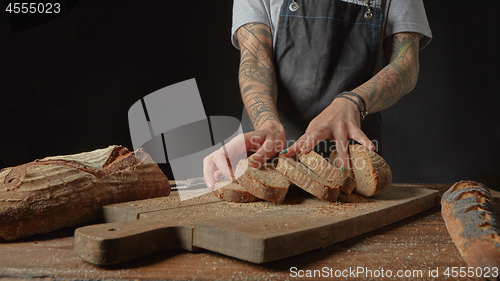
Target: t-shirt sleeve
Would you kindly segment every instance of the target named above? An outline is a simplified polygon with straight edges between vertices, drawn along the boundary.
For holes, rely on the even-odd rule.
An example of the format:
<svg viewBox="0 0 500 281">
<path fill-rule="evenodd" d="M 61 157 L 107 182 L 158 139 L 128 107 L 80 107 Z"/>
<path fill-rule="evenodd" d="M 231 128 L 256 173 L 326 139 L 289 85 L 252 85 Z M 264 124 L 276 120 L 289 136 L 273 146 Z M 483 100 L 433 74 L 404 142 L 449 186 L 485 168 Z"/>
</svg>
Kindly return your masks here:
<svg viewBox="0 0 500 281">
<path fill-rule="evenodd" d="M 427 18 L 423 2 L 422 0 L 392 0 L 388 9 L 387 20 L 385 31 L 385 37 L 402 32 L 414 32 L 422 34 L 420 41 L 420 49 L 424 48 L 430 41 L 432 37 L 432 35 Z"/>
<path fill-rule="evenodd" d="M 231 34 L 233 35 L 231 39 L 234 46 L 239 49 L 239 43 L 236 35 L 236 31 L 242 26 L 249 23 L 256 22 L 262 23 L 271 26 L 268 11 L 265 4 L 263 0 L 234 0 L 233 7 L 233 18 Z"/>
</svg>

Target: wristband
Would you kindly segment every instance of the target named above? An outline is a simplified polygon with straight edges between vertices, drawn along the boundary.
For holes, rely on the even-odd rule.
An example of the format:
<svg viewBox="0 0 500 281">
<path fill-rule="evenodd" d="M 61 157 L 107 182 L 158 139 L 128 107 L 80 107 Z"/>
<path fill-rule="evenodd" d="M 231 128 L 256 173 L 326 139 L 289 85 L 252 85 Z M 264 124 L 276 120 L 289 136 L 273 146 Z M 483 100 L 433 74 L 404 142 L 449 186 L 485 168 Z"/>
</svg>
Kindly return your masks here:
<svg viewBox="0 0 500 281">
<path fill-rule="evenodd" d="M 367 110 L 366 109 L 366 104 L 363 98 L 359 95 L 355 93 L 347 91 L 345 91 L 338 95 L 337 97 L 342 97 L 347 99 L 353 102 L 357 107 L 360 113 L 360 121 L 363 121 L 368 114 Z M 363 110 L 361 107 L 356 101 L 346 96 L 346 95 L 350 95 L 355 97 L 359 99 L 361 104 L 363 106 Z"/>
</svg>

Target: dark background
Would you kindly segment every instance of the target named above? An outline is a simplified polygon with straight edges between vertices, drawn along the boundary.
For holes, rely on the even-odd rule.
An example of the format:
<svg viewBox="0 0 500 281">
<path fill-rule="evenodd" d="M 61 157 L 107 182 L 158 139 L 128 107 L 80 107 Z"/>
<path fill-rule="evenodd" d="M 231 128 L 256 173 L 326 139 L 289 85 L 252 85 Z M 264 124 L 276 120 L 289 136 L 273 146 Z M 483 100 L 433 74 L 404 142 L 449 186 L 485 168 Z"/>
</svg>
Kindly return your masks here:
<svg viewBox="0 0 500 281">
<path fill-rule="evenodd" d="M 131 148 L 127 113 L 130 106 L 142 97 L 163 87 L 195 77 L 208 115 L 226 115 L 240 117 L 242 107 L 237 80 L 239 53 L 230 43 L 232 0 L 196 1 L 123 1 L 73 0 L 65 14 L 37 25 L 38 18 L 32 18 L 34 27 L 0 12 L 0 168 L 17 165 L 48 156 L 83 152 L 118 144 Z M 499 53 L 500 21 L 497 16 L 500 9 L 500 1 L 434 1 L 424 0 L 434 39 L 421 53 L 421 70 L 418 86 L 395 106 L 384 112 L 384 156 L 393 170 L 394 182 L 452 183 L 464 179 L 480 181 L 495 189 L 500 189 L 500 136 L 497 116 L 500 100 L 498 88 L 500 57 Z M 168 166 L 163 166 L 169 177 Z"/>
</svg>

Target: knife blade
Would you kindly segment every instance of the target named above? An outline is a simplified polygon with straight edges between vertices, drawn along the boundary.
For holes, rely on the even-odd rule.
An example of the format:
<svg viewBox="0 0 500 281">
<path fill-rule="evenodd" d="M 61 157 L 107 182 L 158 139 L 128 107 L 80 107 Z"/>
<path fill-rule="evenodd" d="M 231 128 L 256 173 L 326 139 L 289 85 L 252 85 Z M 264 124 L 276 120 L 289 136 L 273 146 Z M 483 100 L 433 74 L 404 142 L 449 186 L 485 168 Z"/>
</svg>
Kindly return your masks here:
<svg viewBox="0 0 500 281">
<path fill-rule="evenodd" d="M 171 189 L 174 190 L 194 190 L 198 189 L 207 188 L 206 184 L 203 177 L 199 177 L 195 178 L 191 178 L 184 180 L 176 180 L 171 183 Z"/>
</svg>

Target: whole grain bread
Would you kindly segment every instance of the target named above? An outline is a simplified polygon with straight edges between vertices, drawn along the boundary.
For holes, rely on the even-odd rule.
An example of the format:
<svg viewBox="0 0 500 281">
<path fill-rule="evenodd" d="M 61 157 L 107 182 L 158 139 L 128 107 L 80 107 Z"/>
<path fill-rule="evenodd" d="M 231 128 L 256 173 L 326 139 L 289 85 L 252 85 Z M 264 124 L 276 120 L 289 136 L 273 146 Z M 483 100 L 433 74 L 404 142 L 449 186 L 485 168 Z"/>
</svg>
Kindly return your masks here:
<svg viewBox="0 0 500 281">
<path fill-rule="evenodd" d="M 482 184 L 472 181 L 461 181 L 454 184 L 442 197 L 441 201 L 442 211 L 442 215 L 449 233 L 453 241 L 464 259 L 470 267 L 486 267 L 491 268 L 500 266 L 500 226 L 496 217 L 492 198 L 489 189 Z"/>
<path fill-rule="evenodd" d="M 238 203 L 243 203 L 254 202 L 259 200 L 259 198 L 250 193 L 243 187 L 239 184 L 228 179 L 216 182 L 215 186 L 216 190 L 214 192 L 216 196 L 226 201 Z"/>
<path fill-rule="evenodd" d="M 350 170 L 356 182 L 356 186 L 354 192 L 366 197 L 370 197 L 378 194 L 386 190 L 392 184 L 392 173 L 388 164 L 381 156 L 361 145 L 357 144 L 353 145 L 349 145 L 349 152 Z M 337 158 L 337 152 L 333 151 L 330 156 L 330 162 Z"/>
<path fill-rule="evenodd" d="M 340 189 L 340 190 L 348 195 L 353 191 L 356 185 L 356 181 L 351 177 L 340 171 L 340 169 L 336 168 L 320 155 L 313 151 L 308 152 L 310 153 L 299 153 L 298 157 L 300 161 L 317 174 L 324 179 L 328 181 L 335 187 Z"/>
<path fill-rule="evenodd" d="M 341 165 L 340 159 L 338 155 L 338 151 L 335 149 L 333 149 L 329 156 L 329 163 L 333 166 L 340 169 Z M 347 176 L 355 180 L 354 177 L 354 175 L 352 169 L 348 169 L 347 172 Z"/>
<path fill-rule="evenodd" d="M 158 166 L 144 150 L 140 149 L 135 152 L 131 152 L 123 146 L 109 146 L 108 148 L 72 155 L 49 157 L 15 167 L 4 168 L 0 172 L 0 240 L 11 240 L 39 233 L 46 233 L 57 229 L 76 225 L 97 219 L 103 214 L 101 206 L 116 203 L 169 195 L 170 191 L 169 181 Z"/>
<path fill-rule="evenodd" d="M 259 169 L 248 166 L 247 159 L 241 159 L 238 164 L 235 171 L 235 176 L 238 183 L 250 193 L 259 198 L 268 201 L 279 203 L 283 202 L 287 193 L 290 184 L 289 180 L 275 169 L 270 163 L 266 163 L 259 168 Z"/>
<path fill-rule="evenodd" d="M 294 159 L 285 157 L 284 155 L 280 154 L 276 169 L 288 178 L 293 183 L 304 190 L 319 198 L 330 202 L 334 202 L 337 200 L 340 190 L 338 187 L 332 185 L 332 184 L 321 177 L 308 168 L 303 164 L 294 160 Z"/>
</svg>

